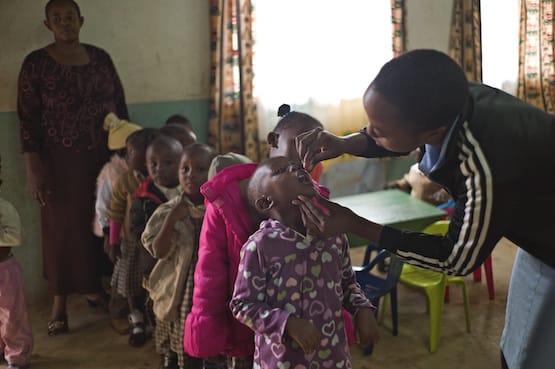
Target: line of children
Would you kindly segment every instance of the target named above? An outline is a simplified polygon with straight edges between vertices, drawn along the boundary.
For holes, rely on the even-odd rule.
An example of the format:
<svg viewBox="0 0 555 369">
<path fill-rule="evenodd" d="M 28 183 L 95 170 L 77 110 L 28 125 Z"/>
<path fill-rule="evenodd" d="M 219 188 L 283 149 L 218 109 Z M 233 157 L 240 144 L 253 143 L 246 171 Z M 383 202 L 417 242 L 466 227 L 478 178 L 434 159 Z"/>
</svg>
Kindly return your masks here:
<svg viewBox="0 0 555 369">
<path fill-rule="evenodd" d="M 113 113 L 109 113 L 106 117 L 104 123 L 104 128 L 108 133 L 108 147 L 113 153 L 109 161 L 102 168 L 97 178 L 97 190 L 95 207 L 96 215 L 95 223 L 93 229 L 96 235 L 104 238 L 104 251 L 109 255 L 109 227 L 110 219 L 108 214 L 108 210 L 114 188 L 119 177 L 129 169 L 126 160 L 126 141 L 130 134 L 143 128 L 142 127 L 119 118 Z M 116 332 L 120 334 L 127 334 L 129 327 L 127 316 L 129 315 L 127 300 L 117 292 L 117 288 L 112 288 L 108 308 L 111 319 L 111 325 Z"/>
<path fill-rule="evenodd" d="M 115 185 L 109 207 L 110 227 L 110 247 L 109 252 L 110 258 L 115 264 L 114 271 L 112 276 L 111 283 L 118 293 L 127 298 L 129 310 L 129 345 L 136 347 L 142 346 L 146 340 L 146 329 L 143 311 L 145 295 L 142 286 L 142 274 L 138 267 L 138 247 L 136 243 L 136 239 L 132 237 L 129 228 L 130 220 L 129 213 L 135 191 L 147 175 L 146 162 L 146 148 L 161 133 L 156 129 L 147 128 L 133 133 L 126 140 L 128 171 L 119 177 Z"/>
<path fill-rule="evenodd" d="M 248 194 L 250 204 L 268 220 L 262 222 L 260 229 L 251 236 L 243 247 L 231 306 L 235 318 L 255 331 L 254 368 L 351 368 L 348 342 L 344 327 L 342 307 L 347 308 L 355 317 L 356 332 L 361 344 L 376 343 L 378 339 L 377 326 L 373 313 L 373 308 L 356 281 L 350 260 L 348 242 L 345 235 L 324 239 L 311 237 L 304 226 L 299 208 L 291 202 L 301 195 L 314 197 L 317 191 L 309 175 L 300 165 L 284 157 L 273 157 L 259 165 L 249 181 Z"/>
<path fill-rule="evenodd" d="M 203 360 L 190 357 L 185 353 L 183 345 L 183 330 L 185 319 L 191 308 L 192 302 L 194 272 L 198 255 L 198 240 L 205 210 L 204 200 L 199 188 L 207 180 L 208 170 L 215 153 L 209 146 L 202 144 L 194 144 L 184 148 L 179 167 L 179 182 L 182 193 L 157 208 L 148 222 L 142 236 L 142 244 L 157 261 L 149 276 L 145 286 L 153 302 L 153 309 L 157 322 L 156 326 L 158 341 L 166 342 L 167 337 L 159 337 L 164 334 L 169 336 L 169 345 L 163 355 L 162 368 L 202 368 Z"/>
<path fill-rule="evenodd" d="M 0 197 L 0 359 L 4 358 L 8 362 L 8 369 L 25 369 L 29 368 L 33 344 L 33 337 L 28 318 L 23 274 L 20 266 L 12 253 L 11 247 L 21 247 L 22 239 L 22 228 L 19 214 L 14 206 L 9 202 Z M 1 171 L 1 156 L 0 158 L 0 173 Z"/>
</svg>

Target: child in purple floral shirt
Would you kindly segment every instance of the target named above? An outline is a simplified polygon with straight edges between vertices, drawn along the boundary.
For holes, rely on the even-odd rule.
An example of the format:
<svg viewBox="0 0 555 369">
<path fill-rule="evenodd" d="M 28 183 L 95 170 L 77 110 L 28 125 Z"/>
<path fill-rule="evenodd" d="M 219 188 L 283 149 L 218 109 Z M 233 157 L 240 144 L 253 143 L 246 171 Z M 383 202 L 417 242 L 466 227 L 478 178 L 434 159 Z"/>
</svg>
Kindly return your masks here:
<svg viewBox="0 0 555 369">
<path fill-rule="evenodd" d="M 354 315 L 356 333 L 361 344 L 376 343 L 378 339 L 377 326 L 372 312 L 373 308 L 360 289 L 352 270 L 347 239 L 345 235 L 324 239 L 318 239 L 306 234 L 298 207 L 291 202 L 301 195 L 311 197 L 315 195 L 314 185 L 307 172 L 284 157 L 274 157 L 262 163 L 254 173 L 249 183 L 248 192 L 250 202 L 259 212 L 270 219 L 262 223 L 259 230 L 250 237 L 243 247 L 233 298 L 230 305 L 235 318 L 250 327 L 255 333 L 254 368 L 295 368 L 324 367 L 351 368 L 350 355 L 344 328 L 342 306 Z"/>
</svg>

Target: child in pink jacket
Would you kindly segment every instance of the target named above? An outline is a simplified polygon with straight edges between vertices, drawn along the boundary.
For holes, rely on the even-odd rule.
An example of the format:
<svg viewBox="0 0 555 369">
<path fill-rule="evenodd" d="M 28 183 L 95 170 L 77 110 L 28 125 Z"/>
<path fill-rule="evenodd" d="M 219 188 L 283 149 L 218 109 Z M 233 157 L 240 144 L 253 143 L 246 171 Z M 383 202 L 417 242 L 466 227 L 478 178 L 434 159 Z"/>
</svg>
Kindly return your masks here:
<svg viewBox="0 0 555 369">
<path fill-rule="evenodd" d="M 199 257 L 195 271 L 193 299 L 193 307 L 186 320 L 184 338 L 185 351 L 192 356 L 202 357 L 214 362 L 226 355 L 229 369 L 252 368 L 252 358 L 254 351 L 254 336 L 251 330 L 233 318 L 229 306 L 240 259 L 240 249 L 251 234 L 255 232 L 261 220 L 257 212 L 248 205 L 246 189 L 250 178 L 257 167 L 256 162 L 229 166 L 223 169 L 200 188 L 205 198 L 206 210 L 199 242 Z M 307 114 L 296 112 L 286 112 L 273 131 L 268 136 L 271 157 L 286 155 L 291 161 L 300 162 L 296 149 L 294 139 L 299 134 L 322 126 L 319 121 Z M 322 186 L 322 191 L 327 192 Z"/>
</svg>

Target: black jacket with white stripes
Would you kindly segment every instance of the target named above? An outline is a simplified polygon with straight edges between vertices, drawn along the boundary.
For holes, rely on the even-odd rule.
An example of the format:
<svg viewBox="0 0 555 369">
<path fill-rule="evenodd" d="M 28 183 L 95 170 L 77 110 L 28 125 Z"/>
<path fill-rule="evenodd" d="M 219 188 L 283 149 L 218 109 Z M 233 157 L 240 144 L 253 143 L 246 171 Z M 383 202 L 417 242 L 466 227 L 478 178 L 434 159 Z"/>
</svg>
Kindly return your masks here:
<svg viewBox="0 0 555 369">
<path fill-rule="evenodd" d="M 379 244 L 401 257 L 404 261 L 450 274 L 465 275 L 479 267 L 491 252 L 501 237 L 505 237 L 548 265 L 555 267 L 555 117 L 495 88 L 470 82 L 470 101 L 467 111 L 451 128 L 442 146 L 440 158 L 429 173 L 429 178 L 441 185 L 455 198 L 456 205 L 447 235 L 442 237 L 384 227 Z M 369 137 L 368 150 L 360 156 L 371 157 L 382 157 L 388 154 Z"/>
</svg>

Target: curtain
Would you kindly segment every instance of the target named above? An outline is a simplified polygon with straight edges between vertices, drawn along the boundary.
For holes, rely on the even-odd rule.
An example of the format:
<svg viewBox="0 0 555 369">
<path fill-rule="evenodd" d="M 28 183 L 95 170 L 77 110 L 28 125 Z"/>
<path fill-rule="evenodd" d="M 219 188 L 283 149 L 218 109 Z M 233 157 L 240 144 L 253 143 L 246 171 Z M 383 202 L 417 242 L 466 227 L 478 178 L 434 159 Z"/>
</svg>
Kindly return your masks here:
<svg viewBox="0 0 555 369">
<path fill-rule="evenodd" d="M 555 99 L 554 91 L 555 81 L 554 58 L 553 41 L 553 19 L 554 3 L 550 0 L 521 0 L 519 54 L 519 72 L 517 92 L 518 97 L 550 113 L 555 113 L 554 105 Z"/>
<path fill-rule="evenodd" d="M 231 151 L 245 154 L 253 161 L 259 161 L 258 125 L 255 105 L 252 92 L 252 9 L 250 0 L 211 0 L 210 13 L 211 53 L 211 69 L 210 84 L 211 88 L 210 115 L 208 130 L 208 143 L 222 153 Z"/>
<path fill-rule="evenodd" d="M 453 7 L 452 21 L 450 39 L 449 52 L 450 56 L 460 64 L 469 80 L 474 81 L 482 81 L 482 54 L 480 0 L 454 0 Z"/>
<path fill-rule="evenodd" d="M 405 0 L 391 0 L 391 6 L 392 26 L 393 30 L 392 37 L 392 42 L 393 58 L 398 56 L 406 51 L 406 36 L 405 19 L 406 15 Z"/>
</svg>

